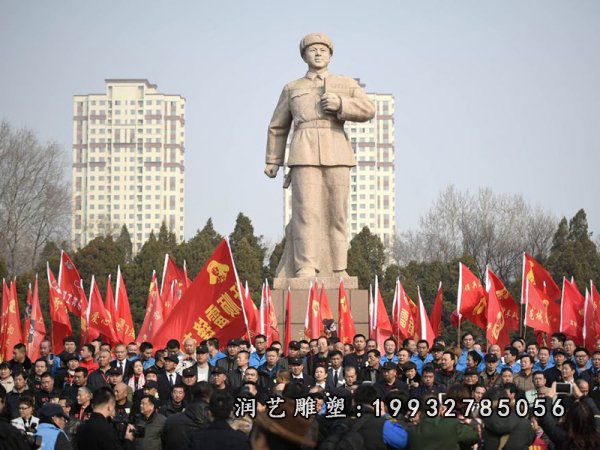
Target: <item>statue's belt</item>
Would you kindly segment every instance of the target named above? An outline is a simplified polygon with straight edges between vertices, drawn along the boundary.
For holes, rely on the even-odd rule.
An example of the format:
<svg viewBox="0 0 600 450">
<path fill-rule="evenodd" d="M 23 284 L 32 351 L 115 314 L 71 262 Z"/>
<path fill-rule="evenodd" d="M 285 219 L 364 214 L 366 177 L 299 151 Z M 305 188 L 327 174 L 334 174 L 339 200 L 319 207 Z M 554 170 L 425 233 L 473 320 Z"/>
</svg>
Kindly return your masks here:
<svg viewBox="0 0 600 450">
<path fill-rule="evenodd" d="M 324 119 L 317 119 L 319 120 L 314 120 L 300 123 L 294 127 L 297 130 L 301 129 L 314 128 L 327 128 L 332 129 L 343 130 L 343 123 Z"/>
</svg>

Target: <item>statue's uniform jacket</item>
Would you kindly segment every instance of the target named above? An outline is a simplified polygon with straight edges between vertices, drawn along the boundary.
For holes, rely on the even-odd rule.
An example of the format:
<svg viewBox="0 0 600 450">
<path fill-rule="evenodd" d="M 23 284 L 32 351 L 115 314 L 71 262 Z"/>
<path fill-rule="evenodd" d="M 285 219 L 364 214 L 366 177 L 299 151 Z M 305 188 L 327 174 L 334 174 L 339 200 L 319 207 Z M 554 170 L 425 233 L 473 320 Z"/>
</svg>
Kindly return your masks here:
<svg viewBox="0 0 600 450">
<path fill-rule="evenodd" d="M 375 113 L 374 106 L 356 80 L 349 77 L 332 75 L 327 73 L 317 75 L 309 71 L 304 77 L 289 83 L 283 89 L 269 126 L 266 155 L 266 164 L 287 165 L 292 168 L 292 215 L 288 237 L 291 241 L 280 266 L 286 276 L 294 276 L 289 269 L 285 271 L 286 257 L 293 259 L 293 271 L 303 268 L 313 268 L 319 271 L 345 270 L 347 261 L 347 247 L 346 228 L 349 185 L 349 169 L 356 165 L 356 159 L 343 128 L 344 121 L 363 122 L 372 119 Z M 326 113 L 319 103 L 324 92 L 339 95 L 341 105 L 338 113 Z M 293 123 L 294 129 L 287 160 L 285 154 L 286 142 Z M 324 254 L 329 261 L 322 259 Z"/>
</svg>

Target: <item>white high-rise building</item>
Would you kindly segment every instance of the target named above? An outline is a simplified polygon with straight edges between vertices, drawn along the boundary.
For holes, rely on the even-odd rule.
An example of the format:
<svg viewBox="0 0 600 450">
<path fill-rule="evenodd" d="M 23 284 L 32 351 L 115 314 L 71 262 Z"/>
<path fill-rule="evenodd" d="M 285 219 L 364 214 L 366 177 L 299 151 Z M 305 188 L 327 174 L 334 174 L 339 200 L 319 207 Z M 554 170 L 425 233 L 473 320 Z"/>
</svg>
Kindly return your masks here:
<svg viewBox="0 0 600 450">
<path fill-rule="evenodd" d="M 157 234 L 163 221 L 181 242 L 184 235 L 184 164 L 185 142 L 185 98 L 177 94 L 165 94 L 157 92 L 157 86 L 144 79 L 105 79 L 106 92 L 101 94 L 75 95 L 73 99 L 72 213 L 72 239 L 75 247 L 82 247 L 95 237 L 108 234 L 118 235 L 122 225 L 126 225 L 131 236 L 134 254 L 139 250 L 152 231 Z"/>
<path fill-rule="evenodd" d="M 377 234 L 388 249 L 393 242 L 395 231 L 395 161 L 394 138 L 394 99 L 393 94 L 366 93 L 376 106 L 376 115 L 371 121 L 362 123 L 346 122 L 344 128 L 350 141 L 357 160 L 357 166 L 351 170 L 348 222 L 349 240 L 367 226 L 373 234 Z M 287 225 L 291 216 L 291 186 L 284 190 L 284 224 Z"/>
</svg>

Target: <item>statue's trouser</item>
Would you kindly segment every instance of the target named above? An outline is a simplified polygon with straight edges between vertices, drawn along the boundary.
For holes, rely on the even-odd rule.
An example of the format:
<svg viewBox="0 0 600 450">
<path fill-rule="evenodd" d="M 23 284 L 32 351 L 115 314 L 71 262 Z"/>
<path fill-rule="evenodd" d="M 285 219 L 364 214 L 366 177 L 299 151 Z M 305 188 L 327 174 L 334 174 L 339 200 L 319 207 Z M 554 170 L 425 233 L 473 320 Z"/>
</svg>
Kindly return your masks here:
<svg viewBox="0 0 600 450">
<path fill-rule="evenodd" d="M 292 209 L 293 213 L 291 219 L 293 242 L 294 267 L 296 271 L 305 268 L 313 268 L 320 272 L 321 266 L 319 255 L 324 251 L 328 251 L 331 256 L 332 270 L 345 270 L 347 266 L 347 222 L 350 166 L 294 166 L 292 172 Z"/>
</svg>

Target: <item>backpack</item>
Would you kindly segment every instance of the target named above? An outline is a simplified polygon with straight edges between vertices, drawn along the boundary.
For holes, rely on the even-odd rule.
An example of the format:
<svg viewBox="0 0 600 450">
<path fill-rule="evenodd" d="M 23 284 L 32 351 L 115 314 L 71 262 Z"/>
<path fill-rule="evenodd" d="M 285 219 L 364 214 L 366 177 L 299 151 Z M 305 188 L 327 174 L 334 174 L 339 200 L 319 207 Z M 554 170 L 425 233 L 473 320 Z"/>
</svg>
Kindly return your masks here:
<svg viewBox="0 0 600 450">
<path fill-rule="evenodd" d="M 350 419 L 339 423 L 332 427 L 330 434 L 323 441 L 319 446 L 319 450 L 363 450 L 366 446 L 363 438 L 359 431 L 365 424 L 369 418 L 369 416 L 364 416 L 356 420 Z"/>
</svg>

